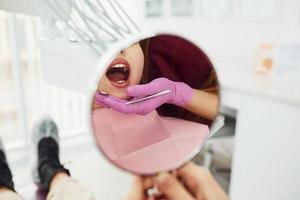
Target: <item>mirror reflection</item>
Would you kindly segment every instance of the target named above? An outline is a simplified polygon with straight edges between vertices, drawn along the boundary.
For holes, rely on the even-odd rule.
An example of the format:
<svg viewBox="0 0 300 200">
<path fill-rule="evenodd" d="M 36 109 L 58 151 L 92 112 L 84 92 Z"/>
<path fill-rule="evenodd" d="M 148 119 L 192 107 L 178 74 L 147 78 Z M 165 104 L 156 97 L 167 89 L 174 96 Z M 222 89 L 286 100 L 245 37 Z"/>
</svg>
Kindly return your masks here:
<svg viewBox="0 0 300 200">
<path fill-rule="evenodd" d="M 196 45 L 180 37 L 171 35 L 160 35 L 137 42 L 120 51 L 119 55 L 106 68 L 105 75 L 99 75 L 99 80 L 92 105 L 92 120 L 94 135 L 98 146 L 108 159 L 121 168 L 139 174 L 151 174 L 166 170 L 175 169 L 191 159 L 201 148 L 209 135 L 209 129 L 218 112 L 219 96 L 219 89 L 217 77 L 211 61 L 203 51 Z"/>
</svg>

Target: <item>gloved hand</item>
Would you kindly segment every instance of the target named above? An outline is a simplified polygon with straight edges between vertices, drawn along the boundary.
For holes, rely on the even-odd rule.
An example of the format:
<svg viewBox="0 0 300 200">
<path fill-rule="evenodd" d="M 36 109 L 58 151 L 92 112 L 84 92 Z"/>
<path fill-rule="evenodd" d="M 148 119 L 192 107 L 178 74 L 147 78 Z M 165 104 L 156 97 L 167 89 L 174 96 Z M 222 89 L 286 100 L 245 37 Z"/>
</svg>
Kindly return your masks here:
<svg viewBox="0 0 300 200">
<path fill-rule="evenodd" d="M 96 102 L 105 106 L 126 114 L 138 114 L 145 115 L 151 112 L 164 103 L 168 103 L 183 107 L 185 105 L 192 100 L 192 88 L 186 84 L 182 82 L 175 82 L 170 80 L 166 78 L 158 78 L 147 84 L 141 85 L 136 85 L 128 87 L 127 91 L 129 96 L 133 97 L 133 99 L 138 99 L 161 92 L 165 90 L 170 90 L 170 92 L 166 94 L 159 96 L 143 101 L 137 103 L 125 105 L 128 101 L 117 98 L 116 97 L 103 95 L 99 93 L 96 94 Z"/>
</svg>

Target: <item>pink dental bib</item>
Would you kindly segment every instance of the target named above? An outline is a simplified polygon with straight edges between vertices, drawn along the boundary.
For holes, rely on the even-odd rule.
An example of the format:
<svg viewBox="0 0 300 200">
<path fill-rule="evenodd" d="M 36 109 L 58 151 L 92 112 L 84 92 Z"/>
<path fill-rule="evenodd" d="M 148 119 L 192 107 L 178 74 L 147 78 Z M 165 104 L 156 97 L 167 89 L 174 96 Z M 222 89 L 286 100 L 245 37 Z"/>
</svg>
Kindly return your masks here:
<svg viewBox="0 0 300 200">
<path fill-rule="evenodd" d="M 209 128 L 205 125 L 180 119 L 168 117 L 161 117 L 154 111 L 145 116 L 134 114 L 125 114 L 109 109 L 98 109 L 93 111 L 92 116 L 94 135 L 98 146 L 109 159 L 116 164 L 121 167 L 139 174 L 153 174 L 157 172 L 173 169 L 190 159 L 194 152 L 198 151 L 209 134 Z"/>
</svg>

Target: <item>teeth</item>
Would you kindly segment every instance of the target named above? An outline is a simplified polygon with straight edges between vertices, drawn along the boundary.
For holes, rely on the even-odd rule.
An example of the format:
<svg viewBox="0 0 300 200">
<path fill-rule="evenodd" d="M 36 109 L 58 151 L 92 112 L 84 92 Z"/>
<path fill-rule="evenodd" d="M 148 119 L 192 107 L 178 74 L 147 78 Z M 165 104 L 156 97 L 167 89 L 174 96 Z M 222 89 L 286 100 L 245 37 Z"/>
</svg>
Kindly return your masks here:
<svg viewBox="0 0 300 200">
<path fill-rule="evenodd" d="M 126 67 L 126 65 L 122 64 L 115 64 L 117 65 L 113 65 L 112 68 L 119 68 Z"/>
<path fill-rule="evenodd" d="M 119 83 L 125 83 L 127 81 L 123 80 L 119 80 L 115 82 Z"/>
</svg>

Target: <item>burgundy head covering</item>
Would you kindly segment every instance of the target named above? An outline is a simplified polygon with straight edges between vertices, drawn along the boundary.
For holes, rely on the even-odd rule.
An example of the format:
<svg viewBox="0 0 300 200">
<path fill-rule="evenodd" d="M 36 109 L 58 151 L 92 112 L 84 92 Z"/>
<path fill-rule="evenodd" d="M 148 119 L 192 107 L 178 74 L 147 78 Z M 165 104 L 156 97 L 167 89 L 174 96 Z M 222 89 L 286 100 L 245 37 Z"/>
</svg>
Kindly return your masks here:
<svg viewBox="0 0 300 200">
<path fill-rule="evenodd" d="M 154 37 L 150 39 L 148 50 L 148 61 L 147 65 L 149 82 L 159 77 L 165 77 L 173 81 L 184 82 L 195 89 L 206 89 L 204 84 L 210 76 L 214 69 L 212 64 L 207 56 L 196 46 L 190 42 L 176 36 L 166 35 L 159 35 L 161 36 Z M 199 118 L 195 121 L 195 114 L 176 106 L 169 104 L 165 104 L 157 109 L 159 114 L 163 116 L 168 116 L 191 120 L 209 125 L 212 124 L 210 120 Z"/>
</svg>

